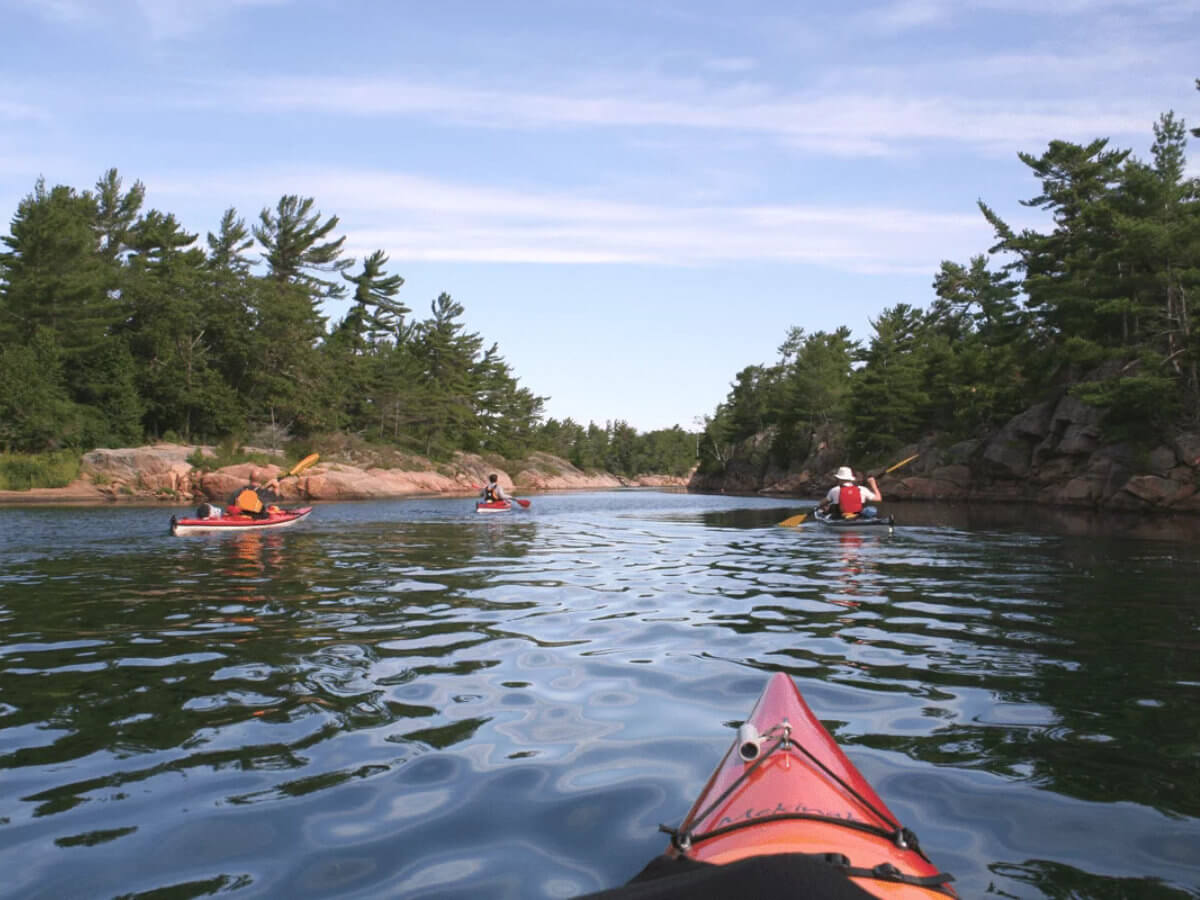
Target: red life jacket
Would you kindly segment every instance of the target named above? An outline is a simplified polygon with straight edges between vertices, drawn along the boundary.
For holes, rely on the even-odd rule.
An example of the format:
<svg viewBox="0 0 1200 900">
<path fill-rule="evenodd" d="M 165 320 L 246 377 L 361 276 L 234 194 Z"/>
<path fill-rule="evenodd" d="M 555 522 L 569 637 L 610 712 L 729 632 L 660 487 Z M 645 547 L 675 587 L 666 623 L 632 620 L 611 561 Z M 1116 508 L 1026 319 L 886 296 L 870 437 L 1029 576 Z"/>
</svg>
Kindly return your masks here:
<svg viewBox="0 0 1200 900">
<path fill-rule="evenodd" d="M 843 516 L 858 514 L 863 508 L 863 503 L 860 488 L 856 485 L 842 485 L 839 489 L 838 502 L 838 506 Z"/>
</svg>

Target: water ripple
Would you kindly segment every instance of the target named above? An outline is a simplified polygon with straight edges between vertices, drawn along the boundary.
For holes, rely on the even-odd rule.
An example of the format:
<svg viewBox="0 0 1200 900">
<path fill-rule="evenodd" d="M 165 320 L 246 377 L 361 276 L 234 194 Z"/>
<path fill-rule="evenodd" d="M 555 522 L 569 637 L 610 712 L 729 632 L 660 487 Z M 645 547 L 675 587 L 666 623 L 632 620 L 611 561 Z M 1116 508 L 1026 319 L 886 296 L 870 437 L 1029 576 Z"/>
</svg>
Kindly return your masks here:
<svg viewBox="0 0 1200 900">
<path fill-rule="evenodd" d="M 0 894 L 29 897 L 138 895 L 563 897 L 623 882 L 663 847 L 656 825 L 679 820 L 772 671 L 786 671 L 877 789 L 968 896 L 1200 896 L 1195 860 L 1200 858 L 1200 618 L 1192 586 L 1200 555 L 1192 546 L 931 523 L 885 535 L 773 527 L 796 509 L 756 499 L 620 492 L 540 497 L 528 513 L 480 522 L 460 500 L 327 505 L 293 531 L 190 540 L 168 538 L 158 510 L 5 511 L 0 548 L 0 855 L 12 877 Z"/>
</svg>

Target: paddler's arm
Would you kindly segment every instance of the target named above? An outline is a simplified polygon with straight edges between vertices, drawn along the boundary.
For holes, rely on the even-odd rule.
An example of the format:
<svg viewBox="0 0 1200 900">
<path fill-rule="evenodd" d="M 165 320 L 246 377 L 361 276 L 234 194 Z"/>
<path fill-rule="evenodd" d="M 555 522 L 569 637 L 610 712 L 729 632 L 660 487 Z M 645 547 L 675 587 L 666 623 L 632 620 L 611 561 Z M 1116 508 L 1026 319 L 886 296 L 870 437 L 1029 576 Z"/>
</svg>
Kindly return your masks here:
<svg viewBox="0 0 1200 900">
<path fill-rule="evenodd" d="M 869 488 L 875 496 L 875 501 L 878 502 L 883 500 L 883 495 L 879 488 L 874 476 L 868 476 L 867 483 Z"/>
</svg>

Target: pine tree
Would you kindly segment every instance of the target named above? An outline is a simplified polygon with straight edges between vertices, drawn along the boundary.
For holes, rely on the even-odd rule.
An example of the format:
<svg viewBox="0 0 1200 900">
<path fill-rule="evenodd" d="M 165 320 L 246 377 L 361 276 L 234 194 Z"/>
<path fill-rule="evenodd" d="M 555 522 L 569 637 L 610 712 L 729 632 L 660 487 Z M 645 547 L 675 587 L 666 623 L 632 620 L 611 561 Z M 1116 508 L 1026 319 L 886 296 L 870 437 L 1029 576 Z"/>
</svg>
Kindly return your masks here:
<svg viewBox="0 0 1200 900">
<path fill-rule="evenodd" d="M 6 452 L 40 452 L 63 445 L 79 446 L 80 438 L 77 409 L 68 396 L 64 384 L 59 352 L 53 332 L 46 328 L 38 328 L 27 342 L 0 344 L 0 447 Z"/>
<path fill-rule="evenodd" d="M 253 246 L 253 240 L 243 220 L 231 206 L 223 214 L 217 234 L 208 231 L 206 241 L 208 245 L 206 303 L 204 309 L 204 329 L 215 368 L 238 399 L 236 420 L 242 424 L 231 425 L 231 431 L 244 430 L 245 400 L 258 366 L 251 334 L 256 318 L 257 280 L 250 275 L 251 261 L 246 254 Z"/>
<path fill-rule="evenodd" d="M 0 319 L 0 335 L 5 341 L 22 342 L 30 339 L 39 326 L 48 329 L 61 349 L 64 367 L 69 371 L 75 357 L 102 342 L 120 317 L 119 305 L 106 291 L 106 267 L 97 249 L 94 233 L 97 212 L 94 198 L 63 185 L 47 190 L 44 180 L 39 179 L 32 193 L 21 200 L 11 225 L 11 234 L 0 238 L 8 250 L 0 256 L 4 286 L 4 314 Z"/>
<path fill-rule="evenodd" d="M 238 427 L 240 410 L 234 392 L 220 375 L 207 326 L 212 301 L 210 271 L 203 252 L 193 246 L 198 236 L 184 231 L 173 215 L 151 210 L 127 234 L 130 255 L 123 277 L 122 298 L 128 309 L 128 339 L 139 363 L 139 392 L 146 406 L 146 427 L 150 434 L 161 435 L 171 430 L 189 441 L 195 432 L 210 438 Z"/>
<path fill-rule="evenodd" d="M 97 250 L 108 263 L 115 266 L 126 248 L 128 236 L 136 221 L 144 200 L 145 188 L 138 180 L 128 192 L 122 193 L 123 181 L 116 168 L 110 168 L 95 184 L 96 215 L 93 226 L 97 242 Z"/>
<path fill-rule="evenodd" d="M 209 249 L 209 268 L 243 274 L 249 271 L 252 262 L 245 255 L 253 246 L 253 240 L 244 220 L 238 216 L 235 207 L 229 207 L 223 214 L 218 233 L 208 232 L 206 238 Z"/>
<path fill-rule="evenodd" d="M 1038 158 L 1022 152 L 1019 156 L 1041 181 L 1042 193 L 1021 204 L 1050 211 L 1055 228 L 1046 235 L 1028 229 L 1017 235 L 982 201 L 979 206 L 1001 239 L 991 250 L 1012 252 L 1018 259 L 1012 266 L 1023 270 L 1027 306 L 1037 314 L 1048 338 L 1061 345 L 1072 339 L 1098 347 L 1114 347 L 1129 339 L 1132 311 L 1120 263 L 1119 237 L 1115 225 L 1115 200 L 1128 150 L 1108 150 L 1106 139 L 1098 139 L 1087 145 L 1051 140 L 1048 151 Z"/>
<path fill-rule="evenodd" d="M 265 250 L 264 259 L 268 266 L 269 277 L 278 281 L 301 285 L 312 294 L 314 300 L 343 297 L 346 289 L 342 283 L 311 274 L 315 272 L 341 273 L 354 264 L 352 259 L 341 259 L 345 237 L 330 241 L 324 239 L 338 226 L 338 216 L 331 216 L 322 224 L 320 212 L 313 212 L 314 199 L 284 194 L 273 211 L 264 207 L 260 214 L 260 225 L 253 227 L 253 233 Z"/>
<path fill-rule="evenodd" d="M 313 211 L 313 199 L 284 195 L 274 211 L 264 208 L 252 232 L 265 249 L 268 277 L 253 292 L 256 319 L 250 342 L 253 364 L 249 374 L 251 404 L 260 427 L 269 428 L 276 436 L 295 431 L 302 434 L 334 428 L 338 423 L 336 386 L 328 370 L 328 359 L 317 351 L 318 343 L 325 334 L 325 318 L 319 311 L 320 301 L 344 296 L 345 284 L 312 273 L 340 273 L 353 264 L 353 259 L 340 259 L 345 238 L 324 240 L 340 221 L 333 215 L 322 223 L 320 213 Z"/>
<path fill-rule="evenodd" d="M 925 390 L 926 370 L 919 352 L 922 314 L 907 304 L 898 304 L 885 310 L 871 323 L 875 334 L 863 356 L 864 365 L 853 378 L 848 411 L 849 442 L 852 450 L 863 457 L 869 458 L 919 438 L 927 422 L 929 398 Z"/>
<path fill-rule="evenodd" d="M 353 306 L 337 330 L 347 332 L 351 337 L 351 345 L 355 352 L 361 352 L 366 345 L 374 344 L 379 339 L 391 337 L 397 329 L 403 327 L 404 317 L 411 311 L 406 305 L 393 299 L 405 282 L 402 276 L 396 275 L 387 275 L 385 269 L 389 257 L 382 250 L 377 250 L 363 260 L 362 271 L 357 275 L 342 274 L 344 279 L 354 285 Z"/>
<path fill-rule="evenodd" d="M 476 388 L 475 361 L 483 340 L 476 334 L 467 332 L 461 319 L 465 308 L 443 292 L 431 305 L 432 317 L 421 325 L 416 347 L 423 366 L 422 381 L 427 405 L 421 432 L 426 454 L 443 453 L 452 448 L 472 450 L 477 448 L 482 435 L 476 425 L 474 402 Z"/>
</svg>

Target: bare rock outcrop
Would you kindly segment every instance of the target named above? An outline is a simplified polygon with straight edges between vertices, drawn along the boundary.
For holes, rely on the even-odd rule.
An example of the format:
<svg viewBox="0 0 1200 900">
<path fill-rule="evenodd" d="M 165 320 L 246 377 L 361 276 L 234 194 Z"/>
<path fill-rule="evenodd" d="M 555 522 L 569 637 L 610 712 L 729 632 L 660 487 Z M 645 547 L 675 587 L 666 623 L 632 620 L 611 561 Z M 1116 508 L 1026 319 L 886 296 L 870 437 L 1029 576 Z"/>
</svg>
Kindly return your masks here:
<svg viewBox="0 0 1200 900">
<path fill-rule="evenodd" d="M 282 502 L 358 500 L 437 495 L 468 495 L 480 491 L 492 472 L 506 491 L 601 489 L 629 486 L 685 486 L 688 477 L 645 475 L 629 479 L 602 472 L 584 472 L 559 457 L 537 452 L 518 464 L 516 476 L 476 454 L 460 453 L 444 464 L 413 456 L 388 459 L 389 466 L 372 464 L 370 456 L 359 461 L 364 465 L 322 460 L 296 476 L 289 476 L 281 455 L 278 464 L 241 463 L 214 470 L 193 467 L 194 454 L 213 456 L 211 448 L 161 443 L 149 447 L 93 450 L 84 456 L 81 478 L 66 488 L 0 492 L 0 502 L 92 503 L 122 500 L 172 502 L 213 502 L 222 504 L 248 483 L 264 484 L 278 477 L 276 493 Z"/>
<path fill-rule="evenodd" d="M 1118 442 L 1106 442 L 1102 426 L 1104 411 L 1066 393 L 1023 411 L 987 437 L 941 448 L 936 434 L 894 452 L 896 458 L 918 457 L 895 472 L 877 477 L 885 500 L 1028 502 L 1067 507 L 1200 513 L 1200 433 L 1179 433 L 1146 450 Z M 836 449 L 836 440 L 821 440 L 803 463 L 783 472 L 758 463 L 764 458 L 765 434 L 734 452 L 724 473 L 698 476 L 689 484 L 693 489 L 788 494 L 818 498 L 833 484 L 833 469 L 847 462 Z"/>
<path fill-rule="evenodd" d="M 163 496 L 190 495 L 192 466 L 188 459 L 196 447 L 167 443 L 159 443 L 146 447 L 118 449 L 95 449 L 83 455 L 81 469 L 103 492 L 106 487 L 114 494 L 147 494 Z"/>
</svg>

